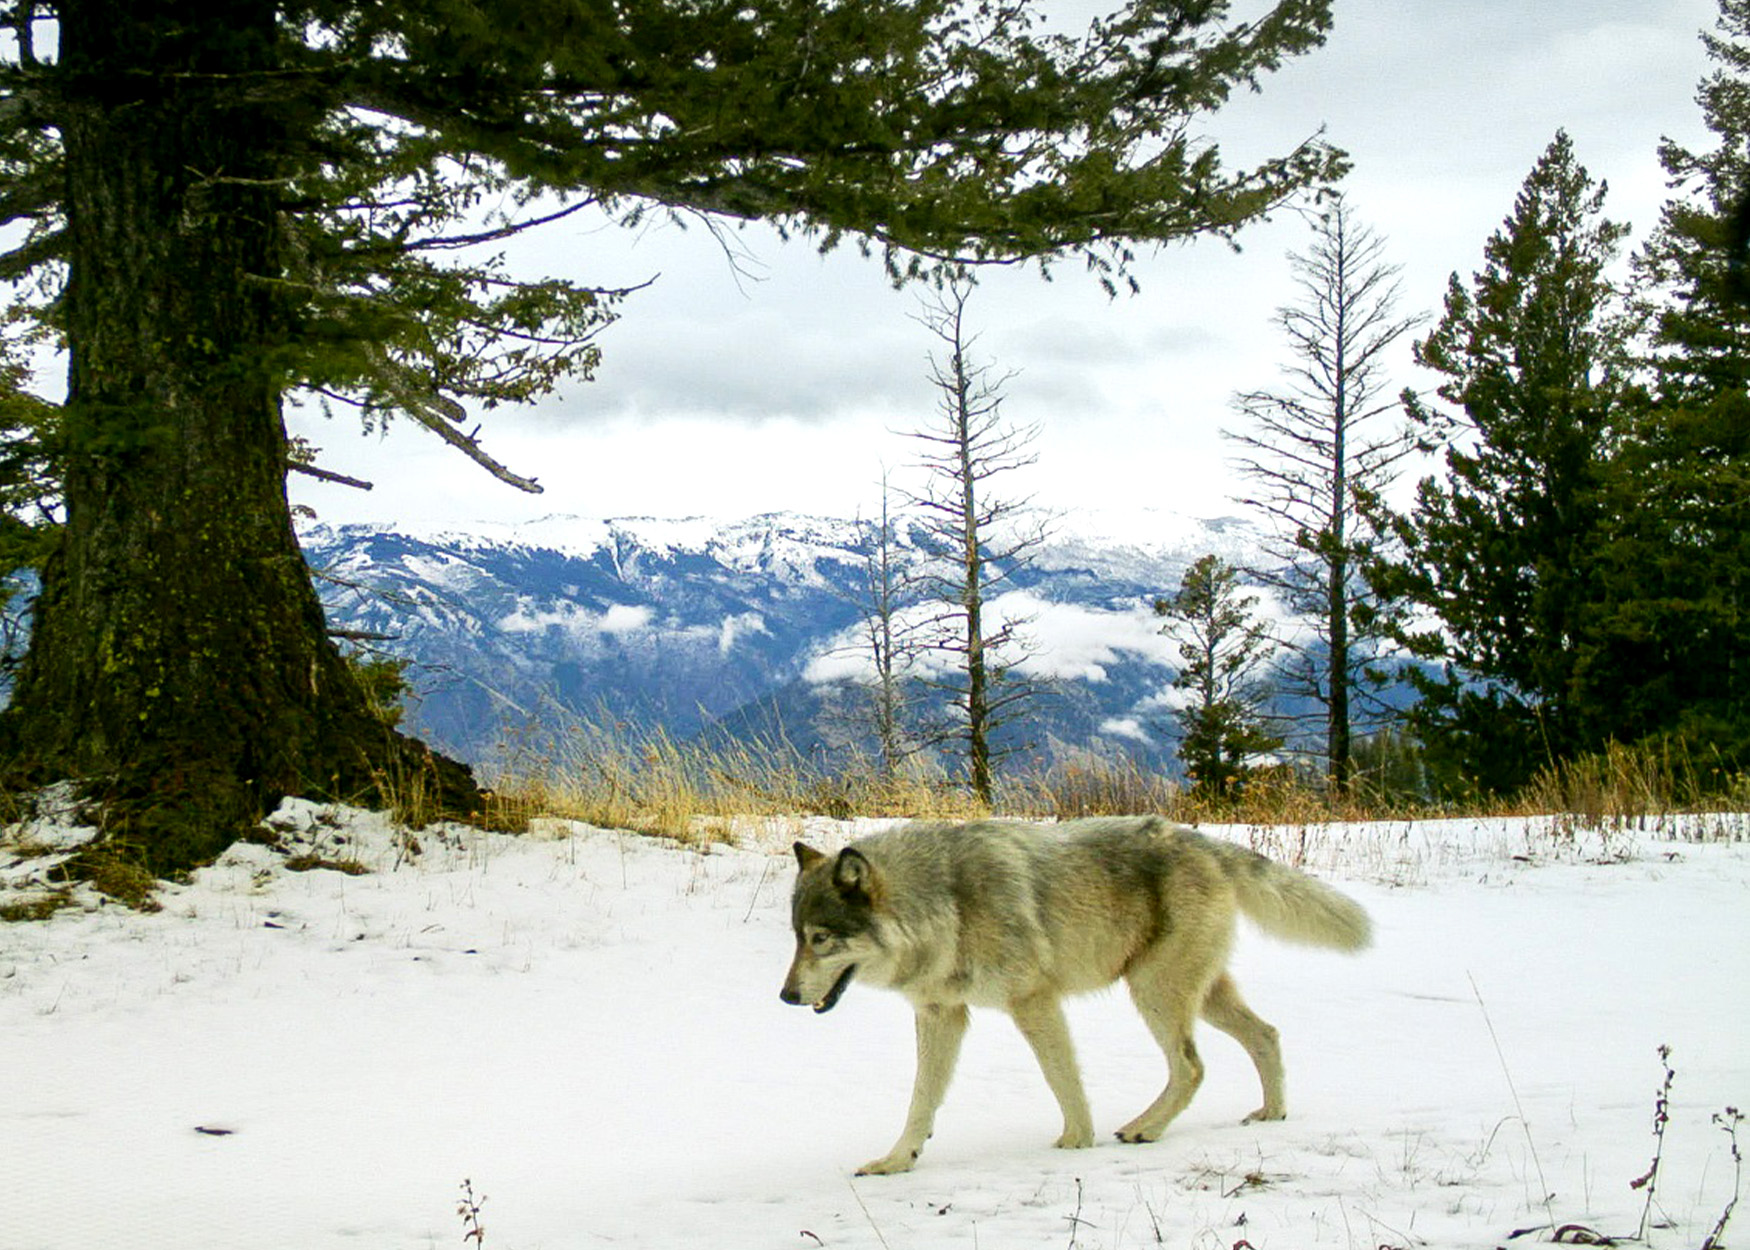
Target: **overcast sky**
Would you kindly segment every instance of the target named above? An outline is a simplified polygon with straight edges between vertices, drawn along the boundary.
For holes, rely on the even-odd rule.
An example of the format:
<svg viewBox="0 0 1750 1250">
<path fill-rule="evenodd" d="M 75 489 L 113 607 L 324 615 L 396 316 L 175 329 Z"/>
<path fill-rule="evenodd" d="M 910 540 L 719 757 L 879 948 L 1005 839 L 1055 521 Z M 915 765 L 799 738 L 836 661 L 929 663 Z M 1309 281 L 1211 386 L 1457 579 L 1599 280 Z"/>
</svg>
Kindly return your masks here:
<svg viewBox="0 0 1750 1250">
<path fill-rule="evenodd" d="M 873 512 L 883 464 L 901 471 L 916 458 L 902 431 L 916 427 L 934 407 L 916 292 L 892 290 L 877 264 L 846 251 L 821 259 L 807 242 L 782 243 L 762 228 L 734 232 L 742 274 L 704 229 L 562 225 L 541 237 L 530 262 L 599 286 L 655 280 L 602 336 L 599 376 L 529 410 L 480 413 L 483 446 L 514 470 L 540 479 L 546 493 L 530 497 L 499 483 L 421 430 L 398 424 L 384 440 L 340 419 L 299 419 L 329 468 L 375 481 L 370 493 L 294 479 L 293 495 L 330 523 L 512 521 L 554 514 L 735 517 L 780 509 L 846 516 Z M 1403 312 L 1436 313 L 1450 273 L 1472 274 L 1526 174 L 1560 127 L 1571 133 L 1580 161 L 1609 184 L 1608 216 L 1632 224 L 1636 246 L 1655 222 L 1666 192 L 1655 152 L 1662 135 L 1706 147 L 1694 88 L 1709 68 L 1697 36 L 1718 15 L 1714 0 L 1337 0 L 1335 28 L 1327 46 L 1294 62 L 1222 111 L 1215 129 L 1230 169 L 1282 152 L 1320 127 L 1354 162 L 1344 188 L 1356 215 L 1385 237 L 1387 258 L 1402 267 Z M 982 356 L 1007 373 L 1005 413 L 1043 427 L 1027 491 L 1053 510 L 1155 505 L 1195 515 L 1232 513 L 1235 483 L 1220 430 L 1236 427 L 1232 393 L 1275 383 L 1286 352 L 1271 314 L 1294 296 L 1286 255 L 1311 239 L 1306 222 L 1288 212 L 1241 234 L 1239 253 L 1216 240 L 1164 248 L 1139 265 L 1142 294 L 1110 300 L 1071 262 L 1046 283 L 1031 269 L 987 275 L 969 308 Z M 1395 386 L 1429 384 L 1411 367 L 1404 340 Z"/>
</svg>

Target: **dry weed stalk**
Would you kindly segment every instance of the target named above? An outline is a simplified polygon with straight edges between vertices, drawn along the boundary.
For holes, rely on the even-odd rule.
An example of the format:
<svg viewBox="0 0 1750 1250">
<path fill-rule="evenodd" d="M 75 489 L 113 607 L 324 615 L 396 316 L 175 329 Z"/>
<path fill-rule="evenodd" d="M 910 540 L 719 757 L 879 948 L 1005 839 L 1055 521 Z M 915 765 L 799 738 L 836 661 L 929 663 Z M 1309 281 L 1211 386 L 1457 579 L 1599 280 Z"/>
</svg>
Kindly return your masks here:
<svg viewBox="0 0 1750 1250">
<path fill-rule="evenodd" d="M 1702 1243 L 1700 1250 L 1723 1250 L 1723 1235 L 1740 1197 L 1743 1168 L 1743 1156 L 1737 1131 L 1744 1119 L 1743 1113 L 1733 1106 L 1727 1106 L 1722 1113 L 1715 1113 L 1712 1117 L 1712 1122 L 1728 1135 L 1730 1146 L 1730 1152 L 1733 1163 L 1733 1189 L 1712 1229 Z"/>
</svg>

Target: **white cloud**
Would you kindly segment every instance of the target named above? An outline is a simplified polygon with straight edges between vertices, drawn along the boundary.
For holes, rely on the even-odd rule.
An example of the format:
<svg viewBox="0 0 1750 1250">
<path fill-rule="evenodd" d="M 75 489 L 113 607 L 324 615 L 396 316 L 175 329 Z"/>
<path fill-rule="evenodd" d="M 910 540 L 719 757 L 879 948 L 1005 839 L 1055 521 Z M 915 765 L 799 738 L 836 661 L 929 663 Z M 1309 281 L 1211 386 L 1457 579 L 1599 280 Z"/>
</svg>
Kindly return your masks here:
<svg viewBox="0 0 1750 1250">
<path fill-rule="evenodd" d="M 1105 735 L 1130 739 L 1146 745 L 1153 745 L 1154 740 L 1138 720 L 1132 717 L 1108 718 L 1099 725 L 1099 732 Z"/>
<path fill-rule="evenodd" d="M 650 629 L 654 614 L 649 607 L 637 605 L 612 605 L 604 612 L 598 612 L 569 601 L 558 601 L 547 607 L 537 607 L 531 599 L 523 597 L 516 609 L 499 620 L 498 627 L 508 633 L 540 633 L 556 629 L 577 637 L 605 636 L 624 638 Z"/>
<path fill-rule="evenodd" d="M 1044 601 L 1029 592 L 1009 592 L 990 602 L 990 613 L 996 622 L 1023 621 L 1021 628 L 1031 644 L 1031 653 L 1019 666 L 1020 671 L 1032 677 L 1102 682 L 1107 679 L 1106 666 L 1127 655 L 1163 665 L 1174 664 L 1173 643 L 1159 633 L 1159 623 L 1151 607 L 1139 604 L 1118 611 Z"/>
<path fill-rule="evenodd" d="M 1139 604 L 1117 610 L 1050 602 L 1030 592 L 1016 591 L 996 596 L 986 604 L 986 628 L 993 633 L 1008 625 L 1015 624 L 1021 636 L 1020 646 L 1029 653 L 1016 665 L 1021 673 L 1033 678 L 1101 682 L 1107 680 L 1107 666 L 1131 656 L 1166 667 L 1176 663 L 1173 643 L 1158 632 L 1159 623 L 1150 606 Z M 813 683 L 867 679 L 873 675 L 868 649 L 858 629 L 853 626 L 829 642 L 807 664 L 803 677 Z M 919 657 L 913 672 L 921 676 L 939 674 L 953 665 L 954 656 L 928 651 Z M 912 613 L 920 618 L 935 611 L 926 604 Z"/>
<path fill-rule="evenodd" d="M 600 617 L 596 627 L 601 633 L 618 636 L 642 631 L 649 628 L 653 615 L 651 608 L 641 605 L 613 605 Z"/>
<path fill-rule="evenodd" d="M 812 684 L 825 684 L 842 681 L 864 681 L 873 676 L 873 664 L 867 649 L 859 646 L 860 638 L 857 630 L 851 629 L 828 641 L 822 650 L 810 658 L 803 672 L 803 679 Z"/>
<path fill-rule="evenodd" d="M 729 615 L 722 621 L 718 634 L 718 649 L 721 654 L 727 654 L 739 638 L 749 635 L 770 633 L 761 614 L 751 612 Z"/>
<path fill-rule="evenodd" d="M 806 665 L 803 676 L 809 683 L 822 684 L 837 681 L 869 681 L 875 676 L 868 640 L 861 625 L 852 625 L 827 641 Z M 940 675 L 952 666 L 954 657 L 924 648 L 910 658 L 909 676 L 923 678 Z M 926 602 L 896 614 L 896 629 L 903 633 L 936 613 L 936 607 Z"/>
<path fill-rule="evenodd" d="M 550 609 L 536 609 L 529 599 L 520 600 L 517 608 L 496 623 L 501 630 L 512 633 L 537 633 L 556 628 L 574 632 L 582 621 L 594 621 L 595 614 L 586 612 L 569 603 L 561 603 Z"/>
<path fill-rule="evenodd" d="M 1168 685 L 1155 695 L 1140 702 L 1135 710 L 1139 712 L 1157 711 L 1168 715 L 1191 706 L 1195 698 L 1193 693 L 1176 686 Z"/>
</svg>

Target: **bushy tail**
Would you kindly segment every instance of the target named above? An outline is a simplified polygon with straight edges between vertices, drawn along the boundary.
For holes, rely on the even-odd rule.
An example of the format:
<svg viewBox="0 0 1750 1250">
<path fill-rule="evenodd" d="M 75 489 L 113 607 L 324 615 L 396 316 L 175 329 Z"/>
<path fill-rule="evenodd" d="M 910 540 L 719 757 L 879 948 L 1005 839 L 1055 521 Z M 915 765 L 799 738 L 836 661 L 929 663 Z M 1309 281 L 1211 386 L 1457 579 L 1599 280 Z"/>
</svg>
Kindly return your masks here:
<svg viewBox="0 0 1750 1250">
<path fill-rule="evenodd" d="M 1351 898 L 1320 881 L 1245 848 L 1226 843 L 1212 842 L 1236 891 L 1240 910 L 1266 933 L 1286 941 L 1354 952 L 1370 946 L 1373 928 L 1367 912 Z"/>
</svg>

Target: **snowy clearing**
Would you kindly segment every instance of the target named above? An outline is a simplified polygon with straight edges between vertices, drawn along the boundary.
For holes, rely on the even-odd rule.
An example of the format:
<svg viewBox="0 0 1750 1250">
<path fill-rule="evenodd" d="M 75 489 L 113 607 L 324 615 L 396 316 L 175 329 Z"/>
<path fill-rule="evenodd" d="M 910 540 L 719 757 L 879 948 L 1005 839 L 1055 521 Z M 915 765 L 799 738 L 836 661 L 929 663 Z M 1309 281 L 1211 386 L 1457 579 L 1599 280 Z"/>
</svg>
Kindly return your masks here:
<svg viewBox="0 0 1750 1250">
<path fill-rule="evenodd" d="M 145 916 L 85 895 L 46 921 L 0 924 L 0 1171 L 7 1199 L 0 1240 L 6 1250 L 84 1250 L 99 1246 L 319 1250 L 476 1246 L 456 1207 L 470 1179 L 489 1250 L 567 1250 L 596 1246 L 926 1250 L 949 1247 L 1466 1247 L 1547 1241 L 1551 1222 L 1632 1235 L 1647 1199 L 1628 1184 L 1649 1168 L 1662 1043 L 1676 1072 L 1648 1245 L 1699 1246 L 1738 1180 L 1716 1112 L 1750 1104 L 1750 819 L 1710 822 L 1737 841 L 1693 843 L 1649 833 L 1558 841 L 1534 821 L 1465 821 L 1291 830 L 1217 830 L 1332 878 L 1373 912 L 1378 945 L 1356 958 L 1274 944 L 1243 928 L 1234 968 L 1249 1001 L 1282 1030 L 1289 1074 L 1289 1120 L 1241 1127 L 1258 1093 L 1246 1055 L 1212 1029 L 1198 1034 L 1210 1075 L 1193 1105 L 1158 1144 L 1056 1152 L 1057 1110 L 1031 1055 L 1006 1017 L 978 1011 L 934 1138 L 912 1174 L 852 1180 L 851 1170 L 892 1143 L 910 1092 L 913 1041 L 908 1006 L 897 996 L 857 986 L 829 1016 L 783 1007 L 776 996 L 789 956 L 790 821 L 748 830 L 745 848 L 706 852 L 548 821 L 523 838 L 435 828 L 406 839 L 376 815 L 291 802 L 275 818 L 290 846 L 370 870 L 287 872 L 284 852 L 242 843 Z M 1107 1135 L 1157 1093 L 1164 1063 L 1121 990 L 1071 1002 L 1070 1018 L 1100 1133 Z M 0 837 L 0 901 L 27 896 L 26 879 L 77 835 L 57 825 L 14 827 Z M 807 834 L 825 849 L 853 831 L 810 821 Z M 1750 1211 L 1740 1211 L 1725 1242 L 1743 1242 Z"/>
</svg>

